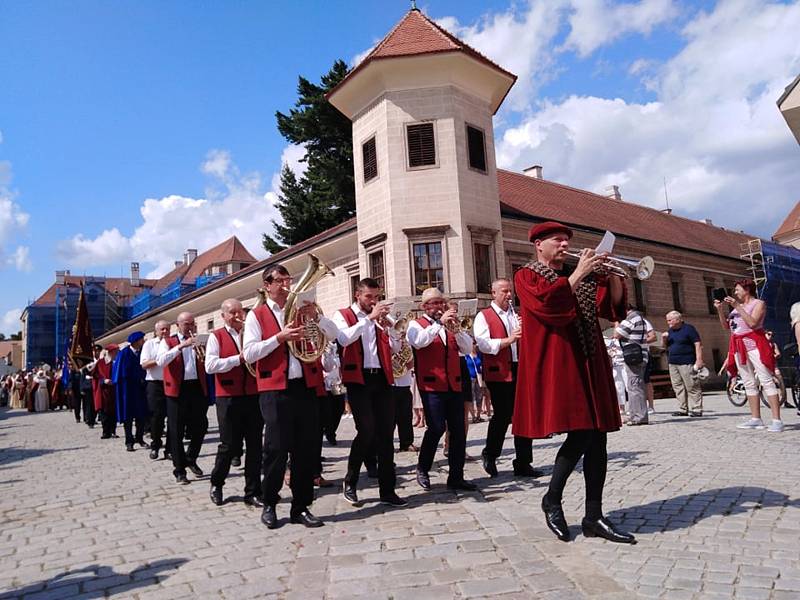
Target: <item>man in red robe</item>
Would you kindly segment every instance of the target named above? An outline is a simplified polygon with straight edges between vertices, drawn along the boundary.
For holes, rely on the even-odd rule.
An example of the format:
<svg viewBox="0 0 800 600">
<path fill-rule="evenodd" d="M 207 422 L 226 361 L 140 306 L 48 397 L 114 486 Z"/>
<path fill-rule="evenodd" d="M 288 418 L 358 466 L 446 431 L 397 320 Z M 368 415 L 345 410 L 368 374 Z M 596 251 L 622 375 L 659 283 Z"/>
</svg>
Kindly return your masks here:
<svg viewBox="0 0 800 600">
<path fill-rule="evenodd" d="M 567 433 L 567 438 L 558 452 L 548 490 L 541 502 L 547 525 L 560 540 L 568 542 L 571 536 L 560 504 L 567 479 L 582 456 L 586 490 L 586 510 L 581 529 L 587 537 L 599 536 L 619 543 L 636 543 L 633 535 L 617 530 L 602 514 L 602 495 L 607 469 L 606 432 L 620 430 L 621 424 L 611 366 L 603 342 L 598 316 L 615 322 L 625 317 L 625 287 L 620 276 L 605 274 L 603 266 L 606 256 L 587 249 L 582 251 L 577 266 L 572 269 L 564 265 L 573 231 L 557 222 L 546 222 L 531 227 L 528 239 L 535 245 L 536 259 L 517 272 L 514 286 L 521 303 L 522 335 L 519 345 L 519 371 L 512 430 L 515 437 L 546 438 L 552 434 Z"/>
<path fill-rule="evenodd" d="M 116 429 L 116 400 L 115 387 L 111 378 L 112 365 L 120 346 L 116 344 L 110 344 L 105 347 L 105 353 L 97 360 L 92 373 L 92 383 L 94 398 L 94 409 L 99 412 L 103 431 L 101 439 L 117 438 Z"/>
</svg>

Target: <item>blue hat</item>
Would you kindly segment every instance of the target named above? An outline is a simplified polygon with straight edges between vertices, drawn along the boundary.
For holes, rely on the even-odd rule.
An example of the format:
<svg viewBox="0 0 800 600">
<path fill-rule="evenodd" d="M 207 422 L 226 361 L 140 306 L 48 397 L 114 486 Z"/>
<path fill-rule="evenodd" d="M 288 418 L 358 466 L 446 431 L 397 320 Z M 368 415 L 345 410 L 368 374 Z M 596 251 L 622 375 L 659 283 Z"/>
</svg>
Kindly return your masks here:
<svg viewBox="0 0 800 600">
<path fill-rule="evenodd" d="M 132 344 L 139 340 L 144 338 L 144 333 L 140 331 L 135 331 L 129 335 L 127 339 L 128 343 Z"/>
</svg>

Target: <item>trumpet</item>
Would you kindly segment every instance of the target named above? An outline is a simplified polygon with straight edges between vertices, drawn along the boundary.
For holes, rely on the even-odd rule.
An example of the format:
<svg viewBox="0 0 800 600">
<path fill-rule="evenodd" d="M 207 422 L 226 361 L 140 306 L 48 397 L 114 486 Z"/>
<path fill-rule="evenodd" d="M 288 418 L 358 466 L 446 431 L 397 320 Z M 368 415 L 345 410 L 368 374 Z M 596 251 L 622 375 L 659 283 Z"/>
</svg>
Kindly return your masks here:
<svg viewBox="0 0 800 600">
<path fill-rule="evenodd" d="M 625 278 L 629 277 L 631 272 L 638 280 L 645 280 L 650 278 L 654 271 L 655 266 L 654 259 L 650 256 L 646 256 L 640 259 L 635 259 L 624 257 L 612 256 L 607 257 L 601 266 L 612 274 Z M 580 260 L 581 256 L 581 251 L 566 251 L 565 254 L 570 257 Z"/>
</svg>

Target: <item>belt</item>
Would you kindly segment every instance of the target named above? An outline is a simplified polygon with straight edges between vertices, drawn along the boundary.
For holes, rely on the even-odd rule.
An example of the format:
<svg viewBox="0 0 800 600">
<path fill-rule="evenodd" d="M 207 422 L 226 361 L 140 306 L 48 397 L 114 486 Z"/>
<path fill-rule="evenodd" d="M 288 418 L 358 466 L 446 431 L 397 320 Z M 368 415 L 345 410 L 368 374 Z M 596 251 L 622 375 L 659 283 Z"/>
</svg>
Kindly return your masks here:
<svg viewBox="0 0 800 600">
<path fill-rule="evenodd" d="M 366 374 L 373 374 L 371 375 L 383 373 L 383 369 L 381 368 L 363 368 L 363 373 Z"/>
</svg>

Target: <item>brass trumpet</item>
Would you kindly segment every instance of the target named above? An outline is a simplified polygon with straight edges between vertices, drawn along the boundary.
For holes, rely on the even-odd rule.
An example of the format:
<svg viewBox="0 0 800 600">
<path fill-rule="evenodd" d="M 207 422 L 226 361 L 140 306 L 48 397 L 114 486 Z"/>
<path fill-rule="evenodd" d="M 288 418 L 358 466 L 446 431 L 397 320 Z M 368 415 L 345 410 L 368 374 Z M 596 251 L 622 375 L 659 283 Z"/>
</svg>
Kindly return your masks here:
<svg viewBox="0 0 800 600">
<path fill-rule="evenodd" d="M 640 259 L 635 259 L 624 257 L 612 256 L 607 257 L 601 266 L 611 273 L 619 276 L 625 278 L 629 277 L 631 272 L 638 280 L 645 280 L 650 278 L 654 271 L 655 266 L 654 259 L 650 256 L 646 256 Z M 581 251 L 573 251 L 572 250 L 564 252 L 568 256 L 580 260 L 581 256 Z"/>
</svg>

